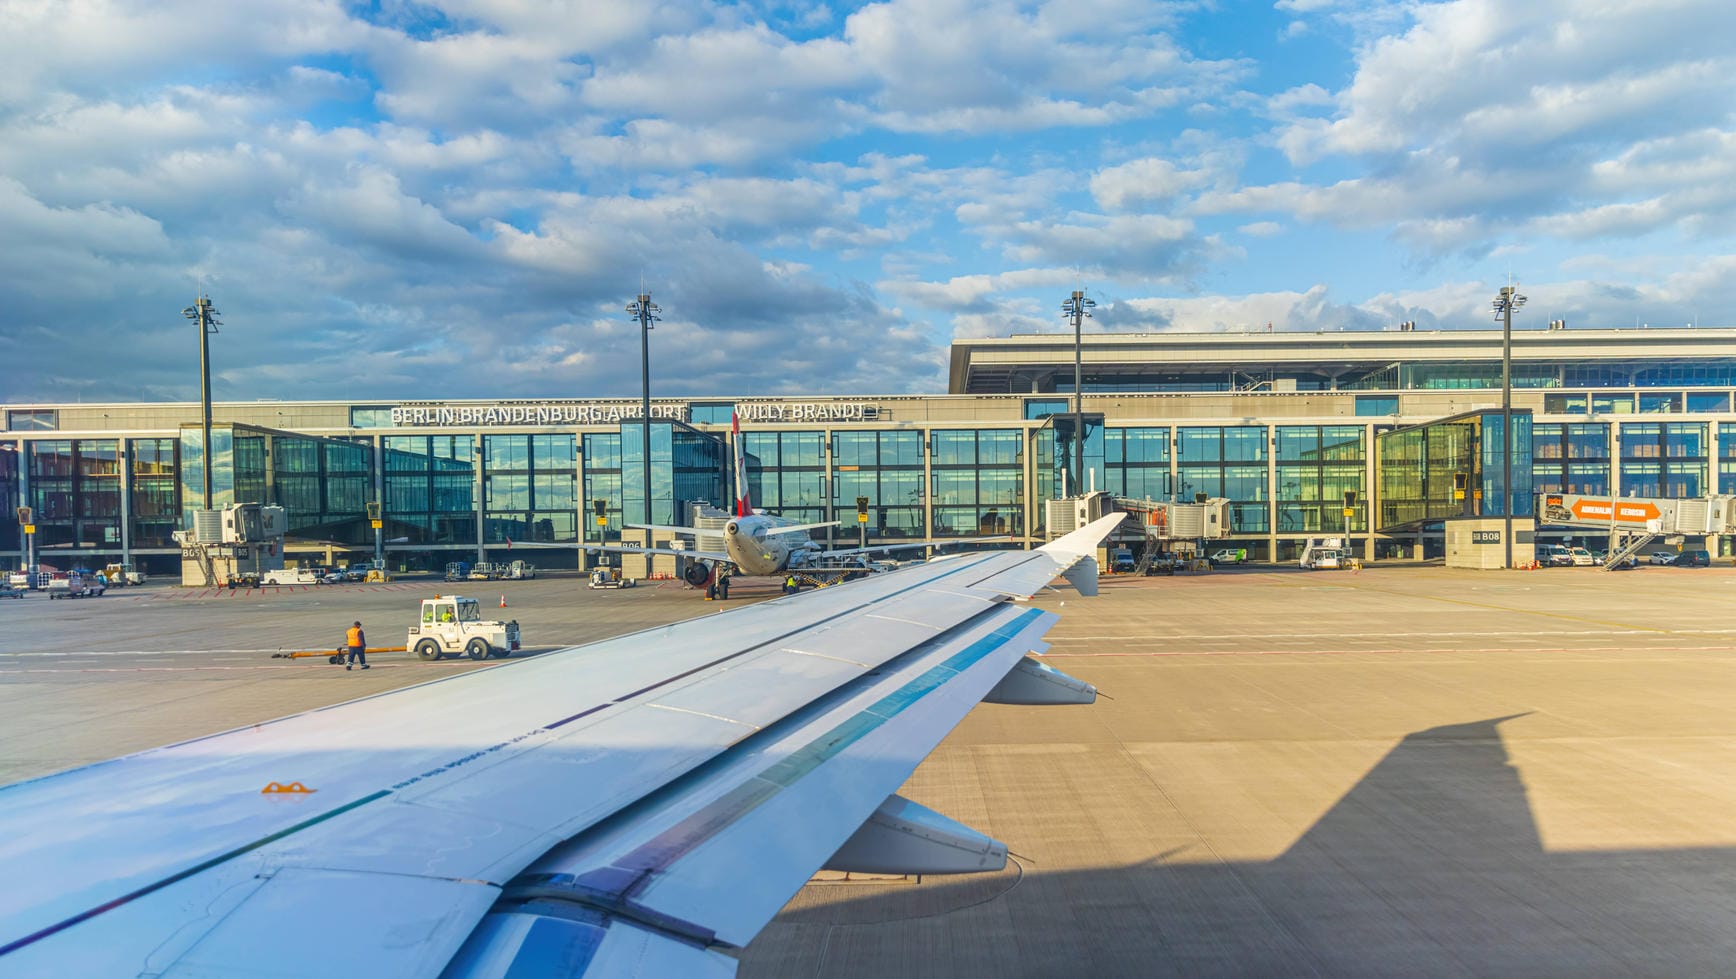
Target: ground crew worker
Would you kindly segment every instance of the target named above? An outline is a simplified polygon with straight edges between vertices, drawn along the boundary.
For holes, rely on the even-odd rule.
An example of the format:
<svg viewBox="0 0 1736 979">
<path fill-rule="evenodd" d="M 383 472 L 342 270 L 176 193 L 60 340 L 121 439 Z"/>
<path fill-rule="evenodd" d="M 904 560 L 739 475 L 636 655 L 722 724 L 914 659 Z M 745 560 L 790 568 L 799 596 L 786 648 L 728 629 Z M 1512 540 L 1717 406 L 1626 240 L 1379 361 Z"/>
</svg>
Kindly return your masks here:
<svg viewBox="0 0 1736 979">
<path fill-rule="evenodd" d="M 348 648 L 348 661 L 346 665 L 346 670 L 352 669 L 355 664 L 359 662 L 363 670 L 370 668 L 365 659 L 365 638 L 360 622 L 356 620 L 346 633 L 346 644 Z"/>
<path fill-rule="evenodd" d="M 728 596 L 730 576 L 726 574 L 722 574 L 717 577 L 716 583 L 717 595 L 720 600 L 727 600 Z"/>
<path fill-rule="evenodd" d="M 790 575 L 786 577 L 784 584 L 784 590 L 786 594 L 794 594 L 798 592 L 799 586 L 794 575 Z"/>
</svg>

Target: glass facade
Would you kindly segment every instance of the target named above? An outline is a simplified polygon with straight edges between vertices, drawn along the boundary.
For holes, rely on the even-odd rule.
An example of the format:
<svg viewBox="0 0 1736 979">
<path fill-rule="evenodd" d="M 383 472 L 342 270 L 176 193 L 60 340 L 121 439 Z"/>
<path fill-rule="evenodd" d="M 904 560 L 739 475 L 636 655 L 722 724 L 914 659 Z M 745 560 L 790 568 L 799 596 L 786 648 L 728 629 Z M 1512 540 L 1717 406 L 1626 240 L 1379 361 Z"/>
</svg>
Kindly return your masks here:
<svg viewBox="0 0 1736 979">
<path fill-rule="evenodd" d="M 1052 499 L 1095 487 L 1100 489 L 1106 487 L 1105 458 L 1106 449 L 1104 415 L 1088 413 L 1084 414 L 1084 476 L 1080 479 L 1075 471 L 1079 463 L 1074 436 L 1076 417 L 1071 413 L 1051 415 L 1036 435 L 1036 469 L 1037 491 L 1041 499 Z"/>
<path fill-rule="evenodd" d="M 1267 427 L 1262 425 L 1215 427 L 1182 427 L 1177 429 L 1177 499 L 1190 500 L 1200 496 L 1229 498 L 1232 502 L 1230 517 L 1231 531 L 1240 534 L 1263 534 L 1269 531 Z"/>
<path fill-rule="evenodd" d="M 1533 425 L 1533 489 L 1539 493 L 1567 493 L 1591 495 L 1608 494 L 1610 485 L 1610 426 L 1603 423 L 1538 423 Z"/>
<path fill-rule="evenodd" d="M 1024 436 L 1021 430 L 938 429 L 930 432 L 934 531 L 935 537 L 1023 534 Z"/>
<path fill-rule="evenodd" d="M 541 435 L 488 435 L 483 438 L 483 496 L 485 509 L 483 539 L 486 544 L 504 544 L 509 541 L 545 543 L 577 543 L 579 522 L 578 503 L 577 435 L 573 434 Z"/>
<path fill-rule="evenodd" d="M 1377 436 L 1380 490 L 1378 529 L 1406 531 L 1433 521 L 1462 516 L 1502 516 L 1502 415 L 1498 412 L 1484 412 L 1392 431 Z M 1531 481 L 1531 418 L 1529 412 L 1518 409 L 1512 413 L 1514 423 L 1512 444 L 1513 516 L 1530 516 L 1535 506 Z"/>
<path fill-rule="evenodd" d="M 179 440 L 168 438 L 131 439 L 127 444 L 131 467 L 130 516 L 133 547 L 164 548 L 177 546 L 171 535 L 180 528 L 181 508 L 177 481 Z"/>
<path fill-rule="evenodd" d="M 920 430 L 835 432 L 831 440 L 834 472 L 833 499 L 836 514 L 845 522 L 837 532 L 847 539 L 856 528 L 851 524 L 858 497 L 866 497 L 869 501 L 867 530 L 871 540 L 913 539 L 926 536 L 924 512 L 924 438 Z"/>
<path fill-rule="evenodd" d="M 1275 429 L 1276 495 L 1276 531 L 1281 534 L 1317 534 L 1325 532 L 1365 531 L 1368 501 L 1365 481 L 1366 451 L 1362 426 L 1282 426 Z M 1347 520 L 1344 514 L 1346 492 L 1355 493 L 1354 514 Z"/>
<path fill-rule="evenodd" d="M 1104 488 L 1116 495 L 1137 499 L 1166 500 L 1171 497 L 1173 483 L 1170 477 L 1170 450 L 1171 430 L 1167 427 L 1141 427 L 1137 428 L 1109 428 L 1105 430 L 1105 463 L 1107 482 Z"/>
<path fill-rule="evenodd" d="M 1736 494 L 1736 423 L 1720 423 L 1719 428 L 1719 485 L 1716 492 L 1727 494 Z"/>
<path fill-rule="evenodd" d="M 475 481 L 476 477 L 475 444 L 471 435 L 394 436 L 382 439 L 384 463 L 382 513 L 384 538 L 399 539 L 410 545 L 473 545 L 476 539 Z"/>
<path fill-rule="evenodd" d="M 618 539 L 623 522 L 643 523 L 645 501 L 643 441 L 644 431 L 641 423 L 623 423 L 616 433 L 584 435 L 584 500 L 587 540 Z M 650 488 L 652 523 L 669 524 L 686 521 L 684 505 L 678 520 L 677 505 L 702 500 L 719 507 L 725 503 L 724 479 L 727 446 L 720 439 L 681 424 L 654 421 L 651 427 L 652 484 Z M 592 507 L 597 499 L 605 500 L 607 524 L 599 528 Z M 824 506 L 815 490 L 815 505 Z"/>
<path fill-rule="evenodd" d="M 1620 427 L 1621 465 L 1621 494 L 1629 496 L 1668 497 L 1692 497 L 1710 493 L 1709 471 L 1710 449 L 1707 440 L 1707 426 L 1703 423 L 1628 423 Z"/>
<path fill-rule="evenodd" d="M 799 523 L 816 523 L 826 520 L 826 433 L 819 431 L 785 431 L 781 432 L 744 432 L 742 449 L 746 451 L 750 504 Z"/>
<path fill-rule="evenodd" d="M 36 440 L 28 443 L 29 504 L 34 508 L 33 518 L 37 527 L 35 543 L 40 559 L 56 547 L 119 551 L 121 544 L 121 475 L 119 441 L 112 439 Z"/>
</svg>

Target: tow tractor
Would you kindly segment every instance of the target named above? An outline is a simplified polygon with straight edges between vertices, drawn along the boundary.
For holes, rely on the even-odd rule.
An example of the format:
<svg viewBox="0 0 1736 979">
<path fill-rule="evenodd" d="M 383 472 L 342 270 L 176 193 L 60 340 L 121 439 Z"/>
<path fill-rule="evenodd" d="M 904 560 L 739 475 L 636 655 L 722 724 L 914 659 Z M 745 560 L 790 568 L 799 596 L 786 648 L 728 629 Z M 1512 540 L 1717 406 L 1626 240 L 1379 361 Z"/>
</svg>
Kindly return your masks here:
<svg viewBox="0 0 1736 979">
<path fill-rule="evenodd" d="M 423 660 L 434 661 L 446 655 L 464 654 L 475 660 L 509 656 L 521 648 L 519 624 L 515 621 L 482 620 L 478 599 L 455 596 L 437 596 L 422 601 L 420 623 L 410 626 L 405 646 Z"/>
</svg>

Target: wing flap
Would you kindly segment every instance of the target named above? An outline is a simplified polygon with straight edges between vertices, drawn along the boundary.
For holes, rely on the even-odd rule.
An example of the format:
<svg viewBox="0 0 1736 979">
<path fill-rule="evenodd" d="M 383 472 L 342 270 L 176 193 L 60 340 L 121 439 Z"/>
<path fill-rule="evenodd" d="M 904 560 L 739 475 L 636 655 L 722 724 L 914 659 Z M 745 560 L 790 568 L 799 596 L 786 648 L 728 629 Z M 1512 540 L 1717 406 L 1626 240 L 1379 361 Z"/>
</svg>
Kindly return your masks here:
<svg viewBox="0 0 1736 979">
<path fill-rule="evenodd" d="M 907 778 L 919 762 L 1039 639 L 1056 618 L 1051 613 L 1002 606 L 957 633 L 931 643 L 757 736 L 723 759 L 647 797 L 628 812 L 584 832 L 536 862 L 503 892 L 510 901 L 518 887 L 534 885 L 540 897 L 566 894 L 565 903 L 603 913 L 612 919 L 648 922 L 667 932 L 734 945 L 745 944 Z"/>
</svg>

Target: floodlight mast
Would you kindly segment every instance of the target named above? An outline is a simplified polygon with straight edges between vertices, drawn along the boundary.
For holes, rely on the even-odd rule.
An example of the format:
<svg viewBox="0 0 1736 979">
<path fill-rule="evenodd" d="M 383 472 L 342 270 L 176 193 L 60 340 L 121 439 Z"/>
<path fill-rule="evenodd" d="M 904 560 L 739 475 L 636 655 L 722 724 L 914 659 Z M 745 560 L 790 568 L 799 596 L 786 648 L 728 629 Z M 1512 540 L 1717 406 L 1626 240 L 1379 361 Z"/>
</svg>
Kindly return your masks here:
<svg viewBox="0 0 1736 979">
<path fill-rule="evenodd" d="M 1076 465 L 1074 473 L 1073 496 L 1081 496 L 1085 491 L 1085 462 L 1082 378 L 1082 319 L 1092 317 L 1090 310 L 1097 304 L 1080 290 L 1074 290 L 1061 307 L 1065 316 L 1070 318 L 1075 332 L 1074 407 L 1074 433 Z"/>
<path fill-rule="evenodd" d="M 1508 285 L 1501 288 L 1491 306 L 1503 324 L 1502 390 L 1502 462 L 1504 533 L 1505 554 L 1503 568 L 1513 568 L 1513 497 L 1511 481 L 1512 431 L 1511 390 L 1511 323 L 1513 310 L 1524 305 L 1528 298 L 1518 293 L 1515 286 Z"/>
<path fill-rule="evenodd" d="M 212 417 L 208 336 L 219 332 L 219 311 L 215 309 L 209 297 L 202 294 L 197 297 L 195 304 L 182 310 L 183 316 L 200 324 L 200 369 L 202 392 L 202 447 L 202 508 L 209 510 L 213 507 L 213 496 Z"/>
<path fill-rule="evenodd" d="M 640 293 L 625 309 L 640 323 L 642 330 L 642 412 L 643 440 L 642 449 L 644 504 L 642 515 L 644 524 L 652 524 L 652 482 L 648 336 L 654 322 L 660 321 L 661 307 L 652 302 L 650 293 Z"/>
</svg>

